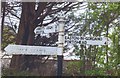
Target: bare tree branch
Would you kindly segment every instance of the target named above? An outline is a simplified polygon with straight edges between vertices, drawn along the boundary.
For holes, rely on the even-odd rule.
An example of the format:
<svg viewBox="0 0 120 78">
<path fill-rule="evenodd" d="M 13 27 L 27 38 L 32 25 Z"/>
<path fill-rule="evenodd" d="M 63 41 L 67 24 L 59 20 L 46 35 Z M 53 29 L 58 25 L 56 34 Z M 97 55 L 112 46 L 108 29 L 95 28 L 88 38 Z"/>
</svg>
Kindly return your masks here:
<svg viewBox="0 0 120 78">
<path fill-rule="evenodd" d="M 9 10 L 7 10 L 9 13 L 19 19 L 21 18 L 19 17 L 11 11 Z"/>
<path fill-rule="evenodd" d="M 54 19 L 48 23 L 44 24 L 42 25 L 45 26 L 46 26 L 56 21 L 58 21 L 57 17 L 54 17 L 56 18 L 52 18 Z"/>
</svg>

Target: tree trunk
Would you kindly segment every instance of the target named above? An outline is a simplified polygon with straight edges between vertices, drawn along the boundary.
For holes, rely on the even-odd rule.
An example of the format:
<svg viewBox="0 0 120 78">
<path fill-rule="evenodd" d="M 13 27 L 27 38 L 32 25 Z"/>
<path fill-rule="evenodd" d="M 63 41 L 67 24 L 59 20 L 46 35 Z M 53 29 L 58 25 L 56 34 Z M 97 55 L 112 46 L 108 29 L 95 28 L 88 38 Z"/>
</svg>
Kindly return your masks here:
<svg viewBox="0 0 120 78">
<path fill-rule="evenodd" d="M 3 12 L 2 17 L 1 30 L 1 35 L 0 33 L 1 37 L 1 41 L 0 41 L 2 45 L 3 34 L 3 30 L 5 17 L 5 11 L 6 3 L 4 2 L 2 2 L 2 8 Z"/>
<path fill-rule="evenodd" d="M 34 23 L 32 19 L 34 18 L 35 14 L 35 3 L 33 2 L 23 2 L 22 5 L 22 9 L 21 18 L 19 26 L 19 28 L 17 36 L 16 44 L 23 45 L 31 45 L 35 44 L 33 43 L 34 39 L 34 32 L 33 32 L 35 27 Z M 11 60 L 10 67 L 16 70 L 26 70 L 30 67 L 27 66 L 29 65 L 28 62 L 32 60 L 27 61 L 29 60 L 28 59 L 32 58 L 31 57 L 26 55 L 14 55 Z"/>
</svg>

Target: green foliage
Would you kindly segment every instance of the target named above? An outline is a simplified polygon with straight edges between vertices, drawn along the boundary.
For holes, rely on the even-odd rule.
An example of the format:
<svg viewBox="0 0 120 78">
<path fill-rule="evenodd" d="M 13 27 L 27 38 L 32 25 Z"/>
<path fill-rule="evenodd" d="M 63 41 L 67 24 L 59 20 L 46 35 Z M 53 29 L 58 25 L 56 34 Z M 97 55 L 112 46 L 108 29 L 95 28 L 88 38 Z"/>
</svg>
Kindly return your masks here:
<svg viewBox="0 0 120 78">
<path fill-rule="evenodd" d="M 2 37 L 2 43 L 1 47 L 3 51 L 5 47 L 9 44 L 14 44 L 15 42 L 15 34 L 13 32 L 9 32 L 12 31 L 9 27 L 5 26 L 4 27 Z"/>
<path fill-rule="evenodd" d="M 105 76 L 106 75 L 104 69 L 100 68 L 101 69 L 89 70 L 85 71 L 85 74 L 89 76 Z"/>
<path fill-rule="evenodd" d="M 119 23 L 117 22 L 115 22 L 120 14 L 120 3 L 89 3 L 88 6 L 88 10 L 79 18 L 88 19 L 90 20 L 86 20 L 84 25 L 82 31 L 78 32 L 81 34 L 79 35 L 85 35 L 100 36 L 108 37 L 112 40 L 112 44 L 107 46 L 82 46 L 84 47 L 79 46 L 75 46 L 75 51 L 76 55 L 80 56 L 81 61 L 85 61 L 87 60 L 83 59 L 85 55 L 85 57 L 88 61 L 92 63 L 92 67 L 88 70 L 85 70 L 85 75 L 96 76 L 100 76 L 98 75 L 105 76 L 110 75 L 115 76 L 119 75 L 119 71 L 118 73 L 119 67 L 118 69 L 117 65 L 120 64 L 120 60 L 119 55 L 120 57 L 120 50 L 119 41 L 120 35 L 119 37 L 120 30 Z M 93 24 L 92 28 L 90 29 L 89 30 L 90 24 Z M 80 75 L 80 70 L 75 70 L 79 72 Z M 77 64 L 81 67 L 79 63 Z M 86 63 L 85 66 L 87 65 Z M 71 71 L 72 73 L 72 70 Z"/>
<path fill-rule="evenodd" d="M 78 61 L 72 61 L 74 62 L 69 62 L 67 65 L 67 70 L 66 68 L 65 74 L 73 76 L 79 75 L 80 71 L 80 65 L 81 67 L 82 63 Z"/>
</svg>

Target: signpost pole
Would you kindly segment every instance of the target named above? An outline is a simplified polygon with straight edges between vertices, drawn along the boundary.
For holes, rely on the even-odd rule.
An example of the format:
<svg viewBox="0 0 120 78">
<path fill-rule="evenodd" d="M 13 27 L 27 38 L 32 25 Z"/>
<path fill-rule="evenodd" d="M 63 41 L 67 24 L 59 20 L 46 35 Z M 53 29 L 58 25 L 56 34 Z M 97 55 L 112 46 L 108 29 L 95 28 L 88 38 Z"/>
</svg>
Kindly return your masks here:
<svg viewBox="0 0 120 78">
<path fill-rule="evenodd" d="M 60 77 L 62 76 L 62 72 L 63 64 L 63 51 L 64 37 L 64 18 L 65 17 L 61 16 L 59 22 L 59 29 L 58 42 L 58 47 L 62 49 L 62 55 L 57 55 L 57 62 L 58 60 L 57 65 L 57 76 Z"/>
</svg>

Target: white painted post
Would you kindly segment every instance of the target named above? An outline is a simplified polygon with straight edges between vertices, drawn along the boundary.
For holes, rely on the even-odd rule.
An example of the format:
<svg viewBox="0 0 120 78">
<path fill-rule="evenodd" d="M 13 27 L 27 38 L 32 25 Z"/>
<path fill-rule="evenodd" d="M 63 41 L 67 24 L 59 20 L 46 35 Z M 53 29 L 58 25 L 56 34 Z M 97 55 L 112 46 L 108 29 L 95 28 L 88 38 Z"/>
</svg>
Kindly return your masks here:
<svg viewBox="0 0 120 78">
<path fill-rule="evenodd" d="M 62 49 L 62 55 L 58 55 L 57 58 L 58 61 L 57 66 L 57 75 L 58 77 L 62 76 L 62 72 L 63 64 L 63 50 L 64 40 L 65 42 L 64 37 L 64 17 L 62 16 L 60 16 L 59 25 L 59 29 L 58 42 L 58 47 Z"/>
<path fill-rule="evenodd" d="M 64 17 L 61 16 L 59 22 L 59 29 L 58 42 L 58 47 L 63 49 L 63 45 L 65 40 L 64 37 Z"/>
</svg>

